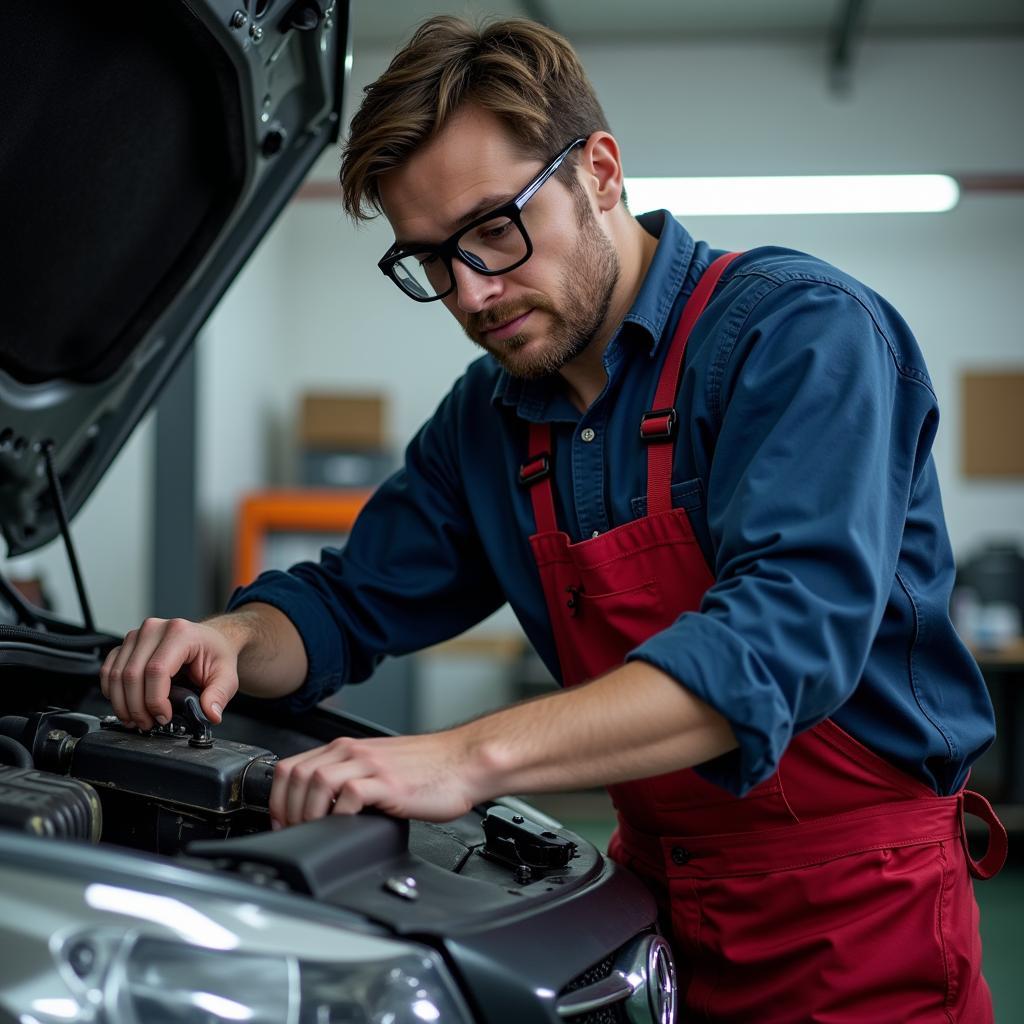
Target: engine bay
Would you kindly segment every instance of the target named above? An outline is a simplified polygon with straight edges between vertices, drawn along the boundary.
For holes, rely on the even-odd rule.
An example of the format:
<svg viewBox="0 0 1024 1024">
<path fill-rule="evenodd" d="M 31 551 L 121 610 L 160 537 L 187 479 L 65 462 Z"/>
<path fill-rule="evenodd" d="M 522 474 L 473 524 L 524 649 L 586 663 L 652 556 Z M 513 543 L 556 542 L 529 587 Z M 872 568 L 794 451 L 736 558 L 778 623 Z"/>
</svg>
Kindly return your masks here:
<svg viewBox="0 0 1024 1024">
<path fill-rule="evenodd" d="M 97 840 L 155 853 L 177 855 L 194 839 L 219 839 L 268 830 L 267 804 L 277 756 L 265 749 L 224 739 L 215 740 L 193 694 L 175 695 L 173 720 L 147 733 L 123 726 L 117 719 L 58 709 L 0 717 L 0 823 L 24 827 L 41 835 Z"/>
<path fill-rule="evenodd" d="M 397 821 L 369 811 L 344 824 L 335 818 L 272 832 L 267 806 L 278 754 L 250 739 L 267 739 L 286 756 L 339 733 L 358 731 L 359 721 L 318 709 L 302 720 L 312 733 L 267 724 L 244 714 L 228 715 L 234 737 L 215 736 L 193 690 L 173 686 L 171 722 L 146 732 L 122 725 L 113 715 L 91 713 L 83 708 L 106 710 L 95 692 L 74 709 L 53 707 L 0 716 L 0 827 L 41 836 L 110 845 L 171 858 L 326 899 L 350 902 L 359 887 L 356 879 L 370 864 L 400 866 L 396 878 L 429 872 L 462 876 L 460 882 L 486 883 L 488 904 L 514 897 L 566 891 L 592 877 L 602 863 L 598 853 L 531 810 L 499 803 L 445 824 Z M 394 884 L 391 894 L 411 902 L 419 897 Z M 479 907 L 483 891 L 466 894 Z M 460 902 L 453 890 L 447 898 Z"/>
</svg>

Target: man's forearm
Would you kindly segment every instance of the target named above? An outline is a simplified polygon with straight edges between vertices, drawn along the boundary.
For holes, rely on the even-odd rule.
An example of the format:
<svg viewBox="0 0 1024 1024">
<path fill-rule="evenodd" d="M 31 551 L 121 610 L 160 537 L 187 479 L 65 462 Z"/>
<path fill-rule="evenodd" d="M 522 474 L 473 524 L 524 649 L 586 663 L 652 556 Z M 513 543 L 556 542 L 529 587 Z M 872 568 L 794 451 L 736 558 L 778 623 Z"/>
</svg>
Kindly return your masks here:
<svg viewBox="0 0 1024 1024">
<path fill-rule="evenodd" d="M 632 662 L 588 684 L 515 705 L 457 728 L 480 783 L 482 800 L 505 793 L 525 793 L 589 787 L 657 775 L 703 763 L 738 746 L 728 720 L 661 671 L 643 662 Z"/>
<path fill-rule="evenodd" d="M 289 618 L 271 605 L 255 602 L 206 621 L 205 625 L 218 630 L 238 652 L 238 679 L 241 692 L 261 698 L 276 698 L 288 695 L 301 686 L 308 672 L 308 663 L 301 637 Z"/>
</svg>

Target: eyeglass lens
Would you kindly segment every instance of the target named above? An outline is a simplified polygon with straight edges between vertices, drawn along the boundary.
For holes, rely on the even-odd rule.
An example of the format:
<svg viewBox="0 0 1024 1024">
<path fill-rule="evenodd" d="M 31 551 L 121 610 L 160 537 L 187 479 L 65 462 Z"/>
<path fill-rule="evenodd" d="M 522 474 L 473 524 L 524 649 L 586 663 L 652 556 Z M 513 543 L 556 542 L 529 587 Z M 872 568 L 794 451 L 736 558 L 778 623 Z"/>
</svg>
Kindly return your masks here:
<svg viewBox="0 0 1024 1024">
<path fill-rule="evenodd" d="M 472 227 L 458 239 L 458 246 L 464 261 L 475 270 L 494 274 L 508 270 L 527 256 L 528 244 L 520 224 L 512 218 L 499 216 Z M 393 272 L 396 280 L 404 290 L 414 297 L 427 298 L 447 293 L 453 286 L 448 263 L 436 251 L 427 251 L 409 253 L 393 265 Z"/>
</svg>

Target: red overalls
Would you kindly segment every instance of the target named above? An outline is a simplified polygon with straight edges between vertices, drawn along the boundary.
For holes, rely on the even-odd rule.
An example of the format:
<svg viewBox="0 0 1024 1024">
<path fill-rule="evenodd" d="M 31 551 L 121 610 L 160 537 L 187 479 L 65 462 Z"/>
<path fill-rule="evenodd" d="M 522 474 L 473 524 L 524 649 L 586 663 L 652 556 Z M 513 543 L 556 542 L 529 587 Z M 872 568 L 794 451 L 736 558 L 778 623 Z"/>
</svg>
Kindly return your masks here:
<svg viewBox="0 0 1024 1024">
<path fill-rule="evenodd" d="M 774 774 L 740 799 L 687 770 L 609 787 L 619 818 L 609 853 L 641 877 L 655 893 L 676 954 L 685 1020 L 778 1024 L 782 1022 L 962 1022 L 980 1024 L 993 1020 L 989 990 L 982 976 L 978 913 L 969 876 L 991 878 L 1006 857 L 1006 834 L 985 799 L 967 791 L 945 798 L 886 762 L 828 720 L 794 737 Z M 542 582 L 566 687 L 587 681 L 621 665 L 627 652 L 687 611 L 696 611 L 713 581 L 684 509 L 672 509 L 670 496 L 675 402 L 688 337 L 733 254 L 718 258 L 703 276 L 684 310 L 641 433 L 648 442 L 648 510 L 646 516 L 574 545 L 557 527 L 550 478 L 550 426 L 531 423 L 529 458 L 519 476 L 530 488 L 537 530 L 530 540 Z M 967 853 L 962 822 L 965 809 L 985 818 L 990 827 L 990 848 L 979 865 Z"/>
</svg>

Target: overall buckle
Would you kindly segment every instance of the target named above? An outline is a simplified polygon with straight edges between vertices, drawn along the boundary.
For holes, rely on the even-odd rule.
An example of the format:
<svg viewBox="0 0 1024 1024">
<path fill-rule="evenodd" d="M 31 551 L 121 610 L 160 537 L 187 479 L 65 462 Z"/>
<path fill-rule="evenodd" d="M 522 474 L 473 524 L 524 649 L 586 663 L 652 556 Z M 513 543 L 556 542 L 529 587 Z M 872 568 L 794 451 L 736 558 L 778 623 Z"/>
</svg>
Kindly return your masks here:
<svg viewBox="0 0 1024 1024">
<path fill-rule="evenodd" d="M 534 457 L 520 467 L 518 477 L 518 481 L 521 486 L 529 486 L 541 480 L 550 475 L 551 467 L 549 454 L 545 451 Z"/>
<path fill-rule="evenodd" d="M 668 441 L 674 438 L 678 425 L 678 417 L 674 407 L 646 411 L 641 418 L 640 433 L 641 439 L 644 443 L 661 442 Z"/>
</svg>

